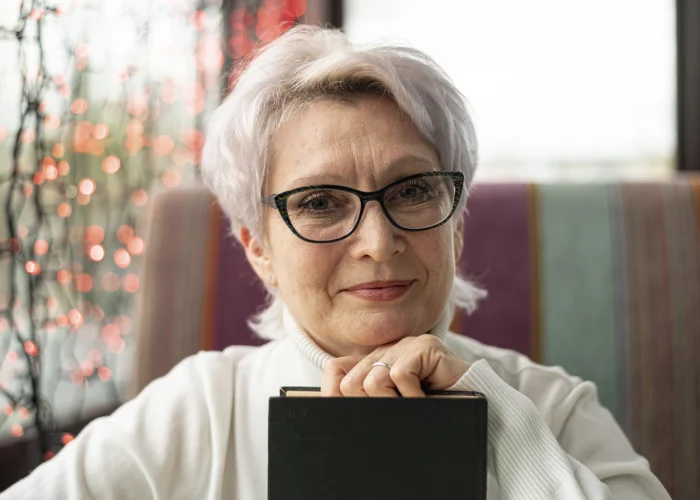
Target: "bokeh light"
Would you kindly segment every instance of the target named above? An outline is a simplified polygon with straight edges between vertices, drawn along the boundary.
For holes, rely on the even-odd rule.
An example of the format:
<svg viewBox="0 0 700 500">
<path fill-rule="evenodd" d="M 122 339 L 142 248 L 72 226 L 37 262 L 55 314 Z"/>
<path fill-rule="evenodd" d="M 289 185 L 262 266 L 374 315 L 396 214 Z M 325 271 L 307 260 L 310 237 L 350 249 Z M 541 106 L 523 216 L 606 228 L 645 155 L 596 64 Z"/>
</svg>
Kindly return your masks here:
<svg viewBox="0 0 700 500">
<path fill-rule="evenodd" d="M 92 244 L 100 244 L 104 239 L 104 227 L 97 225 L 90 225 L 85 230 L 84 239 L 85 243 Z"/>
<path fill-rule="evenodd" d="M 58 164 L 58 171 L 60 175 L 65 176 L 70 172 L 70 166 L 68 162 L 66 161 L 60 161 Z"/>
<path fill-rule="evenodd" d="M 79 292 L 86 293 L 91 291 L 93 287 L 93 281 L 92 276 L 86 273 L 75 274 L 76 287 Z"/>
<path fill-rule="evenodd" d="M 174 188 L 181 184 L 182 177 L 179 171 L 173 170 L 166 170 L 161 177 L 161 179 L 164 185 L 169 188 Z"/>
<path fill-rule="evenodd" d="M 130 254 L 137 256 L 143 254 L 145 249 L 145 245 L 143 239 L 139 237 L 133 237 L 127 244 L 127 249 Z"/>
<path fill-rule="evenodd" d="M 111 372 L 109 368 L 104 366 L 100 367 L 97 371 L 98 372 L 98 376 L 101 380 L 106 381 L 110 380 L 111 376 Z"/>
<path fill-rule="evenodd" d="M 31 356 L 37 356 L 39 352 L 38 347 L 35 342 L 34 342 L 30 340 L 24 342 L 24 348 L 25 352 Z"/>
<path fill-rule="evenodd" d="M 35 276 L 39 275 L 41 271 L 41 266 L 36 261 L 32 260 L 26 262 L 25 267 L 26 270 L 30 275 Z"/>
<path fill-rule="evenodd" d="M 88 101 L 82 98 L 78 98 L 73 101 L 71 105 L 71 109 L 72 113 L 76 114 L 81 114 L 86 112 L 88 108 Z"/>
<path fill-rule="evenodd" d="M 103 246 L 99 245 L 94 245 L 90 247 L 88 252 L 89 256 L 92 260 L 97 262 L 102 261 L 105 255 L 105 250 Z"/>
<path fill-rule="evenodd" d="M 109 174 L 113 174 L 117 172 L 120 168 L 120 159 L 116 156 L 112 155 L 107 157 L 103 160 L 102 167 L 103 171 Z"/>
<path fill-rule="evenodd" d="M 123 287 L 126 292 L 131 293 L 136 293 L 139 289 L 140 285 L 140 281 L 138 277 L 134 274 L 127 274 L 123 279 Z"/>
<path fill-rule="evenodd" d="M 57 281 L 62 284 L 68 284 L 71 282 L 72 278 L 72 274 L 69 270 L 62 269 L 57 272 Z"/>
<path fill-rule="evenodd" d="M 106 124 L 102 123 L 100 123 L 95 125 L 92 131 L 92 134 L 95 139 L 101 140 L 106 138 L 109 132 L 109 128 Z"/>
<path fill-rule="evenodd" d="M 148 202 L 148 192 L 144 189 L 140 188 L 133 191 L 131 197 L 131 202 L 136 206 L 141 206 L 139 207 L 145 206 Z"/>
<path fill-rule="evenodd" d="M 48 252 L 49 248 L 49 244 L 46 240 L 40 239 L 35 242 L 34 247 L 34 252 L 38 255 L 44 255 Z"/>
<path fill-rule="evenodd" d="M 70 204 L 66 202 L 61 202 L 57 207 L 57 214 L 61 217 L 66 218 L 70 216 L 72 211 L 72 208 Z"/>
<path fill-rule="evenodd" d="M 78 188 L 81 194 L 88 196 L 93 194 L 96 189 L 96 182 L 92 179 L 87 178 L 80 181 Z"/>
<path fill-rule="evenodd" d="M 121 268 L 127 268 L 131 262 L 131 258 L 127 250 L 123 249 L 118 249 L 114 255 L 114 260 L 116 265 Z"/>
<path fill-rule="evenodd" d="M 68 314 L 67 317 L 70 324 L 76 327 L 83 325 L 84 321 L 83 315 L 79 310 L 75 309 L 71 309 Z"/>
<path fill-rule="evenodd" d="M 134 236 L 134 230 L 131 226 L 127 225 L 121 225 L 117 228 L 116 235 L 118 240 L 122 243 L 127 244 Z"/>
</svg>

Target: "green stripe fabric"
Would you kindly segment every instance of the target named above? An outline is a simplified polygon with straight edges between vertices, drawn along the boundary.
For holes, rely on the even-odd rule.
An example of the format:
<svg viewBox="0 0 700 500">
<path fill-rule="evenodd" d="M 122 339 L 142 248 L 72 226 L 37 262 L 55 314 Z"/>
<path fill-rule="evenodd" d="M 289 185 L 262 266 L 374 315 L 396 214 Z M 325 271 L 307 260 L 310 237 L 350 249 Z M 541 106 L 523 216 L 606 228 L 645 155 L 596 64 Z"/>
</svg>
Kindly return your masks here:
<svg viewBox="0 0 700 500">
<path fill-rule="evenodd" d="M 572 374 L 597 383 L 600 400 L 614 415 L 618 417 L 618 395 L 616 318 L 614 304 L 613 256 L 610 199 L 610 190 L 604 185 L 542 185 L 537 189 L 539 221 L 538 225 L 541 315 L 543 363 L 561 365 Z"/>
</svg>

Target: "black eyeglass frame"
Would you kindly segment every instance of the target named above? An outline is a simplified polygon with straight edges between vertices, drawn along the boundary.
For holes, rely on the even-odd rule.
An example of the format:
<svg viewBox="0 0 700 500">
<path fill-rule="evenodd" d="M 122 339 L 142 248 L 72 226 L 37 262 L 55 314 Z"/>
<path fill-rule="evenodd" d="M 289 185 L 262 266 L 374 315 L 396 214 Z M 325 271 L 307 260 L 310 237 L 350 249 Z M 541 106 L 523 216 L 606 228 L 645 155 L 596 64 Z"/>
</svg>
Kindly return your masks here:
<svg viewBox="0 0 700 500">
<path fill-rule="evenodd" d="M 343 186 L 323 184 L 302 187 L 261 198 L 262 203 L 278 210 L 285 223 L 294 234 L 304 241 L 311 243 L 331 243 L 343 240 L 355 232 L 362 218 L 366 204 L 371 201 L 377 201 L 380 205 L 384 214 L 393 226 L 401 230 L 412 232 L 426 231 L 440 226 L 449 220 L 456 210 L 463 190 L 464 176 L 461 172 L 443 171 L 431 171 L 408 176 L 391 183 L 378 191 L 366 192 Z M 351 193 L 359 197 L 361 202 L 360 211 L 354 226 L 345 236 L 331 240 L 311 240 L 298 233 L 291 222 L 287 208 L 288 199 L 292 196 L 301 192 L 314 190 L 327 189 L 339 190 Z M 454 195 L 453 204 L 449 214 L 439 223 L 423 228 L 404 228 L 394 221 L 384 204 L 384 196 L 387 191 L 399 184 L 422 177 L 446 177 L 452 180 L 454 187 Z"/>
</svg>

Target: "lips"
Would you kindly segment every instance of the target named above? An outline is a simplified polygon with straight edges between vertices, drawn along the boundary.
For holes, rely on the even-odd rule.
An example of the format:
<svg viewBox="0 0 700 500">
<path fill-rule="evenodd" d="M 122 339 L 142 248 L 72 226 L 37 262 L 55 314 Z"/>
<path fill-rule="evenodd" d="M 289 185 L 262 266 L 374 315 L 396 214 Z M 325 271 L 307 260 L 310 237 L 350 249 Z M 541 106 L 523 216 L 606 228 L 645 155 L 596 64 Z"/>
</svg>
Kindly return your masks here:
<svg viewBox="0 0 700 500">
<path fill-rule="evenodd" d="M 359 284 L 343 290 L 345 292 L 355 297 L 369 301 L 378 301 L 385 302 L 395 300 L 404 295 L 411 287 L 413 280 L 393 280 L 391 281 L 378 281 Z"/>
<path fill-rule="evenodd" d="M 410 284 L 413 280 L 395 280 L 391 281 L 377 281 L 365 283 L 353 286 L 344 290 L 347 291 L 353 291 L 365 289 L 376 289 L 392 287 L 397 286 L 405 286 Z"/>
</svg>

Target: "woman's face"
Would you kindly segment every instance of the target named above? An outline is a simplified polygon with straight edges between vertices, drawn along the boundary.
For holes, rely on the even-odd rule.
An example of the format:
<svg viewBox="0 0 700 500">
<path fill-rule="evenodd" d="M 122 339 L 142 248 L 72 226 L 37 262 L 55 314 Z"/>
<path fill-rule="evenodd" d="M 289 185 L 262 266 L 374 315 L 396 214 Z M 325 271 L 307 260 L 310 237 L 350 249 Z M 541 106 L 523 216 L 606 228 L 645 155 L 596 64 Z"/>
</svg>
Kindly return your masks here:
<svg viewBox="0 0 700 500">
<path fill-rule="evenodd" d="M 380 345 L 428 332 L 436 324 L 448 301 L 462 244 L 461 225 L 452 220 L 434 229 L 418 232 L 407 232 L 392 226 L 377 202 L 369 202 L 355 232 L 341 241 L 319 244 L 302 241 L 288 228 L 277 210 L 266 206 L 264 242 L 253 240 L 245 228 L 240 232 L 248 257 L 259 276 L 268 284 L 278 288 L 285 303 L 298 323 L 326 351 L 336 356 L 368 353 Z M 436 151 L 391 99 L 364 95 L 351 105 L 327 100 L 316 102 L 298 113 L 283 126 L 272 144 L 270 171 L 265 196 L 315 184 L 341 185 L 364 191 L 375 191 L 398 179 L 412 174 L 441 169 Z M 403 283 L 398 286 L 381 286 L 391 281 Z M 369 283 L 380 288 L 362 289 Z"/>
</svg>

